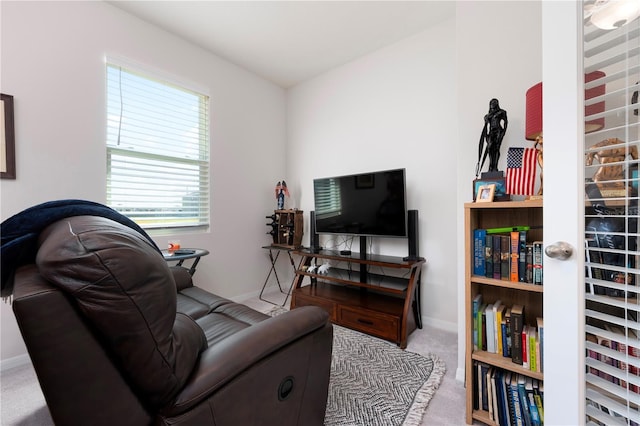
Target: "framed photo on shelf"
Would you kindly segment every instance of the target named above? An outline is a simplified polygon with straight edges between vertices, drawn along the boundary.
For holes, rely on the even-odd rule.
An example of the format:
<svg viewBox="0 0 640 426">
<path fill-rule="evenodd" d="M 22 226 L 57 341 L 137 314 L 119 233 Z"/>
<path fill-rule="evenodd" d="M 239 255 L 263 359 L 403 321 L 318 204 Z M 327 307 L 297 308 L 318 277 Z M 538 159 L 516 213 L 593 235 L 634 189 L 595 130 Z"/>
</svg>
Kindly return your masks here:
<svg viewBox="0 0 640 426">
<path fill-rule="evenodd" d="M 0 178 L 7 179 L 16 179 L 15 156 L 15 140 L 14 119 L 13 96 L 5 94 L 0 94 Z"/>
<path fill-rule="evenodd" d="M 498 177 L 496 178 L 485 178 L 475 179 L 473 182 L 473 200 L 477 200 L 478 191 L 480 187 L 488 185 L 493 184 L 495 185 L 495 189 L 493 201 L 511 201 L 511 196 L 506 193 L 506 181 L 504 177 Z"/>
<path fill-rule="evenodd" d="M 490 184 L 484 185 L 479 187 L 475 201 L 478 203 L 491 202 L 494 200 L 494 196 L 496 188 L 496 184 Z"/>
</svg>

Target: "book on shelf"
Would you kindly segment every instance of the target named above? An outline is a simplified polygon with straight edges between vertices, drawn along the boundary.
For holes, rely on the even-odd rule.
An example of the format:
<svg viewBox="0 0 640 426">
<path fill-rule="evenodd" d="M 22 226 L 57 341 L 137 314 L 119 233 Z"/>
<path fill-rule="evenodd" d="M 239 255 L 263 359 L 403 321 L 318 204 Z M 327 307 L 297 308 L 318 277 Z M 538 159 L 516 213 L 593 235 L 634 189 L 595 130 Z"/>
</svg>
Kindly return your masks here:
<svg viewBox="0 0 640 426">
<path fill-rule="evenodd" d="M 527 231 L 519 231 L 518 234 L 518 281 L 522 283 L 526 283 L 527 269 L 526 249 L 527 245 Z"/>
<path fill-rule="evenodd" d="M 485 242 L 485 276 L 488 278 L 493 278 L 493 235 L 486 235 Z"/>
<path fill-rule="evenodd" d="M 503 357 L 511 357 L 512 345 L 511 328 L 511 309 L 512 308 L 508 307 L 505 312 L 503 324 L 502 323 L 503 329 Z"/>
<path fill-rule="evenodd" d="M 482 337 L 482 350 L 485 351 L 487 350 L 487 343 L 486 322 L 486 306 L 485 304 L 484 308 L 480 314 L 481 328 L 483 330 Z"/>
<path fill-rule="evenodd" d="M 509 235 L 500 235 L 501 247 L 500 260 L 501 258 L 501 272 L 500 279 L 506 281 L 510 281 L 510 277 L 511 273 L 510 271 L 511 267 L 511 241 Z"/>
<path fill-rule="evenodd" d="M 525 376 L 518 374 L 517 383 L 517 389 L 519 401 L 521 405 L 522 413 L 525 425 L 528 426 L 532 426 L 529 406 L 526 394 L 525 386 L 526 380 Z"/>
<path fill-rule="evenodd" d="M 480 293 L 474 297 L 472 304 L 472 318 L 474 319 L 473 324 L 473 340 L 474 350 L 478 350 L 478 330 L 479 332 L 477 318 L 478 311 L 482 303 L 482 294 Z"/>
<path fill-rule="evenodd" d="M 544 372 L 544 353 L 543 349 L 544 345 L 544 322 L 542 317 L 537 317 L 536 320 L 537 329 L 538 345 L 538 372 Z"/>
<path fill-rule="evenodd" d="M 499 280 L 501 279 L 501 270 L 502 266 L 501 255 L 501 235 L 493 235 L 493 244 L 492 242 L 493 250 L 493 278 Z"/>
<path fill-rule="evenodd" d="M 526 247 L 526 277 L 525 282 L 528 283 L 533 283 L 533 244 L 527 244 Z"/>
<path fill-rule="evenodd" d="M 473 349 L 481 350 L 485 350 L 486 346 L 487 345 L 482 343 L 486 341 L 486 336 L 484 330 L 483 323 L 484 311 L 486 308 L 486 304 L 481 303 L 478 309 L 475 319 L 474 323 L 475 323 L 474 327 L 477 331 L 477 348 Z"/>
<path fill-rule="evenodd" d="M 516 425 L 516 417 L 514 401 L 513 401 L 511 389 L 511 384 L 512 374 L 516 374 L 509 371 L 505 371 L 503 377 L 503 383 L 505 394 L 506 402 L 509 414 L 509 421 L 508 425 Z"/>
<path fill-rule="evenodd" d="M 479 405 L 482 410 L 487 411 L 489 410 L 486 375 L 489 369 L 489 365 L 481 362 L 479 362 L 477 366 L 477 370 L 479 386 Z"/>
<path fill-rule="evenodd" d="M 519 304 L 514 304 L 511 308 L 511 325 L 512 347 L 512 361 L 517 364 L 521 365 L 523 364 L 522 353 L 522 342 L 521 335 L 524 324 L 524 306 Z"/>
<path fill-rule="evenodd" d="M 486 347 L 486 351 L 492 353 L 496 353 L 495 338 L 495 329 L 494 308 L 493 310 L 494 304 L 488 304 L 485 310 L 486 323 L 485 324 L 486 339 L 487 343 Z"/>
<path fill-rule="evenodd" d="M 485 276 L 486 272 L 485 261 L 485 251 L 486 229 L 475 229 L 474 232 L 474 239 L 473 274 L 480 276 Z"/>
<path fill-rule="evenodd" d="M 493 417 L 493 386 L 491 386 L 491 374 L 493 373 L 494 367 L 489 367 L 486 374 L 484 379 L 486 383 L 485 386 L 487 389 L 487 408 L 489 412 L 489 418 L 491 421 L 495 421 Z"/>
<path fill-rule="evenodd" d="M 519 260 L 520 242 L 520 231 L 512 231 L 510 234 L 510 281 L 515 282 L 519 282 L 519 274 L 520 264 Z"/>
<path fill-rule="evenodd" d="M 537 285 L 542 285 L 543 281 L 543 245 L 541 241 L 533 241 L 533 283 Z"/>
<path fill-rule="evenodd" d="M 508 399 L 505 390 L 504 375 L 506 371 L 496 367 L 493 374 L 494 374 L 495 380 L 493 384 L 495 386 L 496 398 L 495 397 L 494 416 L 495 420 L 498 425 L 510 425 L 510 419 Z"/>
<path fill-rule="evenodd" d="M 520 399 L 518 389 L 518 374 L 512 372 L 511 376 L 510 387 L 510 394 L 513 406 L 514 416 L 513 415 L 514 421 L 515 426 L 526 426 L 525 423 L 522 404 L 521 406 Z"/>
<path fill-rule="evenodd" d="M 493 410 L 489 406 L 489 412 L 494 414 L 490 416 L 493 421 L 500 424 L 500 411 L 498 397 L 498 387 L 496 381 L 496 374 L 499 369 L 495 367 L 491 367 L 490 381 L 491 389 L 491 401 L 493 406 Z"/>
<path fill-rule="evenodd" d="M 503 345 L 502 338 L 502 318 L 506 308 L 505 305 L 499 301 L 494 304 L 495 327 L 496 333 L 495 332 L 496 353 L 502 354 L 503 350 L 502 345 Z"/>
<path fill-rule="evenodd" d="M 508 389 L 508 387 L 506 382 L 508 374 L 510 378 L 510 373 L 506 370 L 498 369 L 497 383 L 499 387 L 500 413 L 501 414 L 500 421 L 500 425 L 511 425 L 512 419 L 512 413 Z"/>
<path fill-rule="evenodd" d="M 520 335 L 522 351 L 522 364 L 525 369 L 530 369 L 529 356 L 529 344 L 528 333 L 529 325 L 524 324 Z"/>
<path fill-rule="evenodd" d="M 525 381 L 525 391 L 527 399 L 531 421 L 532 426 L 541 426 L 541 420 L 535 400 L 534 396 L 533 387 L 533 381 L 531 377 L 527 377 Z"/>
<path fill-rule="evenodd" d="M 529 367 L 531 371 L 539 371 L 537 363 L 537 354 L 539 350 L 537 347 L 537 332 L 535 327 L 532 326 L 528 328 L 527 334 L 529 353 Z"/>
<path fill-rule="evenodd" d="M 541 393 L 539 389 L 543 386 L 537 379 L 533 379 L 532 384 L 533 382 L 533 390 L 535 403 L 537 408 L 541 424 L 544 424 L 544 416 L 543 401 Z"/>
</svg>

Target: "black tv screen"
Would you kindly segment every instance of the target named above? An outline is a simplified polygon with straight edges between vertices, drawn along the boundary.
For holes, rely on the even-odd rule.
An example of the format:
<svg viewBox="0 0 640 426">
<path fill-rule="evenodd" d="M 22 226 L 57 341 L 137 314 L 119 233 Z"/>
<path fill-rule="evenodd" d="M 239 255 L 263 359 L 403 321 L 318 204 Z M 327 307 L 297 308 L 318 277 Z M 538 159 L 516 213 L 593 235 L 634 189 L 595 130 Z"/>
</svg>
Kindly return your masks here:
<svg viewBox="0 0 640 426">
<path fill-rule="evenodd" d="M 316 232 L 320 234 L 341 234 L 367 236 L 407 237 L 407 220 L 405 174 L 405 169 L 390 170 L 351 175 L 314 179 L 314 192 Z"/>
</svg>

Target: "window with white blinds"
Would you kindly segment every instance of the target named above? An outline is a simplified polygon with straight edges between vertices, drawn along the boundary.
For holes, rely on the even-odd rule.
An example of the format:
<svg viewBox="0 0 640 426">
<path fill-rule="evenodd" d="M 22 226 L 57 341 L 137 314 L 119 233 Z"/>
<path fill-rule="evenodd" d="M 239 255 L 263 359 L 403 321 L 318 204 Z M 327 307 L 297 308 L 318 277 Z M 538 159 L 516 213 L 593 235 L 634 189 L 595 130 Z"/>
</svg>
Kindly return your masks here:
<svg viewBox="0 0 640 426">
<path fill-rule="evenodd" d="M 586 259 L 585 320 L 586 342 L 585 366 L 586 424 L 599 425 L 640 425 L 640 254 L 639 250 L 640 234 L 638 219 L 638 154 L 640 130 L 637 99 L 638 83 L 640 79 L 640 18 L 625 24 L 618 18 L 613 20 L 612 29 L 602 29 L 602 21 L 612 15 L 611 2 L 584 1 L 585 11 L 583 41 L 585 80 L 585 170 L 587 203 L 585 209 L 585 251 Z M 635 1 L 625 2 L 632 7 L 640 4 Z"/>
<path fill-rule="evenodd" d="M 146 229 L 159 228 L 204 227 L 209 224 L 209 103 L 208 96 L 112 63 L 107 64 L 107 204 L 127 216 Z"/>
</svg>

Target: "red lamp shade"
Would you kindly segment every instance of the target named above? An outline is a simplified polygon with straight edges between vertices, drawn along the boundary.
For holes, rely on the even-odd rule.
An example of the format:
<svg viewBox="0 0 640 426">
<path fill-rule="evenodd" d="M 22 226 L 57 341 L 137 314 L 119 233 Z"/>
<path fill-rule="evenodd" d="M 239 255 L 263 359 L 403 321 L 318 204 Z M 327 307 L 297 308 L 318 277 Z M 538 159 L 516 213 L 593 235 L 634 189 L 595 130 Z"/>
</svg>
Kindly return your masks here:
<svg viewBox="0 0 640 426">
<path fill-rule="evenodd" d="M 525 138 L 528 140 L 534 140 L 543 133 L 542 107 L 542 81 L 529 89 L 526 93 L 526 109 Z M 596 119 L 585 122 L 585 133 L 590 133 L 602 129 L 605 124 L 604 116 Z M 605 111 L 605 102 L 603 100 L 584 107 L 585 109 L 585 118 Z M 606 89 L 604 83 L 585 90 L 585 101 L 605 94 Z M 602 78 L 607 74 L 600 71 L 595 71 L 585 75 L 585 84 Z"/>
<path fill-rule="evenodd" d="M 542 115 L 542 81 L 529 89 L 526 93 L 526 112 L 525 135 L 526 140 L 535 140 L 537 137 L 542 135 L 543 126 Z"/>
</svg>

